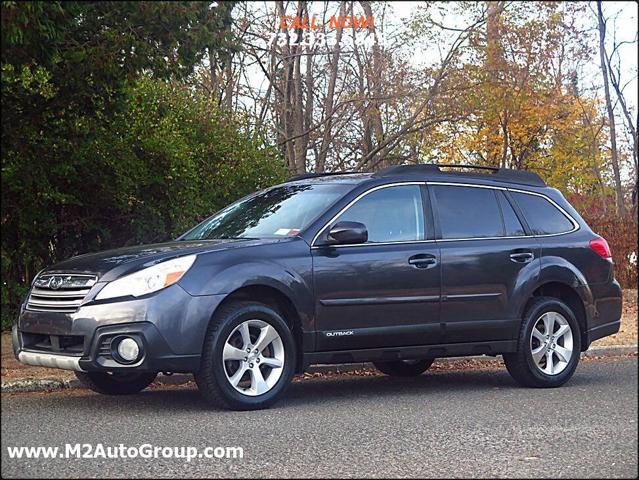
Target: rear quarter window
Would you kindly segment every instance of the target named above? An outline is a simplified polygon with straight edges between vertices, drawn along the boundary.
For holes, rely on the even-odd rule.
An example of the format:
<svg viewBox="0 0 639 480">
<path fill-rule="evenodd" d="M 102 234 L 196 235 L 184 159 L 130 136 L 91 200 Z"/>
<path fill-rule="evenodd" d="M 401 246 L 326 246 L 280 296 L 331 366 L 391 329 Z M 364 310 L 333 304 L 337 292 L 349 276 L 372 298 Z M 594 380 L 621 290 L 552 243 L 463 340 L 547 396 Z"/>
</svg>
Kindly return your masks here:
<svg viewBox="0 0 639 480">
<path fill-rule="evenodd" d="M 545 198 L 540 196 L 516 192 L 511 192 L 511 196 L 515 200 L 522 211 L 534 235 L 541 235 L 565 233 L 573 230 L 574 226 L 571 220 L 555 206 Z"/>
</svg>

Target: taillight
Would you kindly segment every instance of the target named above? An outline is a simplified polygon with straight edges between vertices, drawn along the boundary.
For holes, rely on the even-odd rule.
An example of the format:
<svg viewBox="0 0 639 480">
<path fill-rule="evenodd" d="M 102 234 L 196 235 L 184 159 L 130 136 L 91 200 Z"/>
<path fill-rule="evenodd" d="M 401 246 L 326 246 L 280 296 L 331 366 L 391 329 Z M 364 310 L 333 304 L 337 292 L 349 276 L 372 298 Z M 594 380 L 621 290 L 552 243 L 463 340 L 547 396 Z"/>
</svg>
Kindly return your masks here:
<svg viewBox="0 0 639 480">
<path fill-rule="evenodd" d="M 589 242 L 590 248 L 597 253 L 602 257 L 606 259 L 610 259 L 612 257 L 610 248 L 606 240 L 601 237 L 597 237 Z"/>
</svg>

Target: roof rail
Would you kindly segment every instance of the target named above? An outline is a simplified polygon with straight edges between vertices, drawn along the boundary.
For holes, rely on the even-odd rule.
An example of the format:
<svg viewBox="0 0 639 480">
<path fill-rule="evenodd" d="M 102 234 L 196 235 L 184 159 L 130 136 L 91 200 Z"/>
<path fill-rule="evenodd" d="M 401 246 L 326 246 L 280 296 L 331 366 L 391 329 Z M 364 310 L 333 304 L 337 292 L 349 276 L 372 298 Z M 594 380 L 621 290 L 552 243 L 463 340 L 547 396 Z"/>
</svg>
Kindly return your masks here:
<svg viewBox="0 0 639 480">
<path fill-rule="evenodd" d="M 476 178 L 487 177 L 491 179 L 512 183 L 543 187 L 547 186 L 543 179 L 536 173 L 524 170 L 518 170 L 484 166 L 453 164 L 416 164 L 414 165 L 401 165 L 389 167 L 376 173 L 375 176 L 380 177 L 384 177 L 398 175 L 450 174 L 452 173 L 472 176 Z M 450 172 L 442 171 L 441 168 L 458 168 L 485 171 L 489 171 L 489 173 L 462 172 Z"/>
<path fill-rule="evenodd" d="M 300 174 L 289 179 L 289 182 L 311 178 L 321 177 L 326 176 L 343 175 L 352 174 L 358 172 L 333 172 L 313 173 L 308 173 Z"/>
</svg>

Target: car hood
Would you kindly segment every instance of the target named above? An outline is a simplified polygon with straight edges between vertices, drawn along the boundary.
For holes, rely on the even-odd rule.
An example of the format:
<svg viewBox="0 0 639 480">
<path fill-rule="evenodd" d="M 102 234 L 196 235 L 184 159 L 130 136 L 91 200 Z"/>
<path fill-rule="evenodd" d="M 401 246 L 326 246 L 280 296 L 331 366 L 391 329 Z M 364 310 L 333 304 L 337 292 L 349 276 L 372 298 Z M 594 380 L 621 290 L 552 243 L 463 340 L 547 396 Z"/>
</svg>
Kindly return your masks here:
<svg viewBox="0 0 639 480">
<path fill-rule="evenodd" d="M 191 241 L 175 241 L 163 243 L 127 247 L 76 256 L 47 268 L 40 273 L 70 273 L 95 274 L 99 278 L 112 271 L 107 281 L 125 274 L 154 264 L 161 261 L 171 258 L 200 253 L 281 241 L 283 239 L 219 239 L 217 240 Z"/>
</svg>

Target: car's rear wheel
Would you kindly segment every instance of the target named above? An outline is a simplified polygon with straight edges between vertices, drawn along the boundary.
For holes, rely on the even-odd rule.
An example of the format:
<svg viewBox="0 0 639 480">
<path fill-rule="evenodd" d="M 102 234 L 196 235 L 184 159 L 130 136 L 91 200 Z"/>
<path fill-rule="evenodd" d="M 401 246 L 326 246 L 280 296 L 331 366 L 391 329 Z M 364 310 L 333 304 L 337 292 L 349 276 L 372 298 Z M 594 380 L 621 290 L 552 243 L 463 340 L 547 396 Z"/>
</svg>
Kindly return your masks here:
<svg viewBox="0 0 639 480">
<path fill-rule="evenodd" d="M 200 370 L 195 375 L 197 384 L 204 397 L 213 405 L 236 410 L 247 410 L 265 408 L 273 404 L 289 384 L 294 373 L 296 356 L 294 339 L 288 326 L 278 312 L 266 305 L 254 302 L 235 302 L 221 308 L 216 314 L 207 332 L 203 350 Z"/>
<path fill-rule="evenodd" d="M 143 390 L 151 384 L 157 376 L 157 372 L 75 372 L 77 378 L 83 385 L 91 390 L 101 394 L 114 395 L 121 395 L 134 394 Z"/>
<path fill-rule="evenodd" d="M 373 362 L 374 366 L 383 373 L 390 376 L 408 377 L 420 375 L 430 367 L 434 361 L 434 358 L 424 359 L 404 360 L 385 362 Z"/>
<path fill-rule="evenodd" d="M 512 377 L 521 385 L 532 387 L 558 387 L 567 382 L 573 375 L 579 360 L 581 347 L 579 326 L 574 314 L 568 305 L 558 299 L 550 297 L 538 297 L 529 307 L 523 320 L 518 341 L 518 349 L 516 353 L 504 354 L 504 360 L 507 368 Z"/>
</svg>

